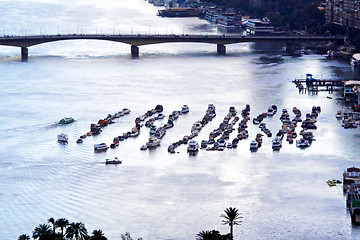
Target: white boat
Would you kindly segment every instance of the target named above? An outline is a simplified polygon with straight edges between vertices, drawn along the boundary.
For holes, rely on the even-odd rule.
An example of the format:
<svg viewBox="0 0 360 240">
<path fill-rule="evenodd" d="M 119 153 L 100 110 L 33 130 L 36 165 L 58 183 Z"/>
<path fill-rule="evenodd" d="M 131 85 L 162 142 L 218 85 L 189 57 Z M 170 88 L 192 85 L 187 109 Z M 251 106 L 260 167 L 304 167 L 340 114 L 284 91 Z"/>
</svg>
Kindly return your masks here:
<svg viewBox="0 0 360 240">
<path fill-rule="evenodd" d="M 356 53 L 355 55 L 354 53 L 350 60 L 350 64 L 353 66 L 359 66 L 360 64 L 360 53 Z"/>
<path fill-rule="evenodd" d="M 342 111 L 340 110 L 338 111 L 337 112 L 336 117 L 337 119 L 341 119 L 342 117 Z"/>
<path fill-rule="evenodd" d="M 199 146 L 198 143 L 194 140 L 190 141 L 189 141 L 188 145 L 187 152 L 197 152 L 199 150 Z"/>
<path fill-rule="evenodd" d="M 150 137 L 148 143 L 147 141 L 146 145 L 148 148 L 152 148 L 156 147 L 160 145 L 160 139 L 159 139 L 155 137 Z"/>
<path fill-rule="evenodd" d="M 258 142 L 254 140 L 252 140 L 250 144 L 250 150 L 257 150 L 259 146 Z"/>
<path fill-rule="evenodd" d="M 116 157 L 109 159 L 105 159 L 105 164 L 122 164 L 122 160 L 120 160 Z"/>
<path fill-rule="evenodd" d="M 267 116 L 273 116 L 275 113 L 273 108 L 271 107 L 269 107 L 267 112 Z"/>
<path fill-rule="evenodd" d="M 68 142 L 68 138 L 67 134 L 62 133 L 58 135 L 57 138 L 59 142 Z"/>
<path fill-rule="evenodd" d="M 107 151 L 109 147 L 105 144 L 107 143 L 101 143 L 99 144 L 94 144 L 94 151 L 98 152 L 101 151 Z"/>
<path fill-rule="evenodd" d="M 184 114 L 189 112 L 189 107 L 186 105 L 184 105 L 181 110 L 181 113 Z"/>
<path fill-rule="evenodd" d="M 309 141 L 304 139 L 305 138 L 300 138 L 302 139 L 296 140 L 296 146 L 300 148 L 305 148 L 310 146 L 310 145 Z"/>
<path fill-rule="evenodd" d="M 275 150 L 279 150 L 282 146 L 282 140 L 281 138 L 277 136 L 277 137 L 274 138 L 272 142 L 272 148 Z"/>
</svg>

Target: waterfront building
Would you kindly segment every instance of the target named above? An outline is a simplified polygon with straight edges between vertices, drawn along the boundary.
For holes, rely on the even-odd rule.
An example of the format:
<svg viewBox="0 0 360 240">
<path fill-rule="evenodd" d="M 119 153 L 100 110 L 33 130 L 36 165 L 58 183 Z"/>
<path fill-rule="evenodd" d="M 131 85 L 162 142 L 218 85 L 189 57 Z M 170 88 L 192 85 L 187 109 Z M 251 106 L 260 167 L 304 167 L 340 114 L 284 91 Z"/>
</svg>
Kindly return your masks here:
<svg viewBox="0 0 360 240">
<path fill-rule="evenodd" d="M 248 19 L 245 24 L 246 29 L 246 33 L 250 35 L 269 35 L 273 33 L 274 33 L 274 28 L 271 24 L 270 20 L 268 18 L 264 18 L 262 19 Z"/>
<path fill-rule="evenodd" d="M 326 3 L 326 12 L 325 16 L 327 24 L 328 23 L 334 23 L 344 27 L 351 28 L 356 28 L 360 29 L 360 1 L 356 0 L 327 0 Z"/>
<path fill-rule="evenodd" d="M 222 13 L 218 15 L 218 19 L 217 22 L 218 26 L 223 27 L 227 29 L 231 29 L 240 28 L 241 26 L 241 16 L 237 14 L 233 13 Z"/>
</svg>

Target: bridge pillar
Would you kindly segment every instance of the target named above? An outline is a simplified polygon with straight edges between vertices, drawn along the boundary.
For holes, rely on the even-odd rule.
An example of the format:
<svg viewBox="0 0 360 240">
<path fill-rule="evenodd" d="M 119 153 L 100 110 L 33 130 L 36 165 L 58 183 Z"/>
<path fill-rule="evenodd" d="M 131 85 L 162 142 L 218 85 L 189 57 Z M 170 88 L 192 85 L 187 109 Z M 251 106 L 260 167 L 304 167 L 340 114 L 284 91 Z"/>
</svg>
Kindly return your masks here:
<svg viewBox="0 0 360 240">
<path fill-rule="evenodd" d="M 225 55 L 226 53 L 226 46 L 222 44 L 217 44 L 217 51 L 218 55 Z"/>
<path fill-rule="evenodd" d="M 137 46 L 132 45 L 131 48 L 131 53 L 132 57 L 139 57 L 139 47 Z"/>
<path fill-rule="evenodd" d="M 291 53 L 289 54 L 293 54 L 295 52 L 296 48 L 295 44 L 293 42 L 290 42 L 286 43 L 286 52 Z"/>
<path fill-rule="evenodd" d="M 27 61 L 28 59 L 28 48 L 26 47 L 21 47 L 21 60 L 23 61 Z"/>
</svg>

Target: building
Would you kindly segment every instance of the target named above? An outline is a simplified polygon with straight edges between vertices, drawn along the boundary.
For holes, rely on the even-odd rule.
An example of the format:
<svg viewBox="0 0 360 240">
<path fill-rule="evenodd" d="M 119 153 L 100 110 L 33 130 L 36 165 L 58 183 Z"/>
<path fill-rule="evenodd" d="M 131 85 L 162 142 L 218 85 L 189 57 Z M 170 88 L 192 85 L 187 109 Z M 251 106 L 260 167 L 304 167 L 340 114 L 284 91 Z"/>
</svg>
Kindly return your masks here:
<svg viewBox="0 0 360 240">
<path fill-rule="evenodd" d="M 248 19 L 245 24 L 246 29 L 246 33 L 249 35 L 269 35 L 273 33 L 274 33 L 274 28 L 271 24 L 270 20 L 266 18 L 262 19 Z"/>
<path fill-rule="evenodd" d="M 360 29 L 360 1 L 358 0 L 327 0 L 326 3 L 326 13 L 325 15 L 327 24 L 328 23 L 334 23 L 344 27 L 351 28 L 356 28 Z"/>
</svg>

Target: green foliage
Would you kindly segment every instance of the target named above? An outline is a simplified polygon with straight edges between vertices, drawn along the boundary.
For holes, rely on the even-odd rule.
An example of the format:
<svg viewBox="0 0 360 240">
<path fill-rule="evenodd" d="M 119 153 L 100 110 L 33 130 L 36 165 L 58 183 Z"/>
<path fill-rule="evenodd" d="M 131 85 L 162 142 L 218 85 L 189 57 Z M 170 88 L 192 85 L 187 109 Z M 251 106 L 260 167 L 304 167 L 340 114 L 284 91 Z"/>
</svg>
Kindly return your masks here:
<svg viewBox="0 0 360 240">
<path fill-rule="evenodd" d="M 69 225 L 66 230 L 66 238 L 71 239 L 80 240 L 84 240 L 88 238 L 87 230 L 82 222 L 78 222 L 76 223 L 74 222 L 70 224 Z"/>
<path fill-rule="evenodd" d="M 90 238 L 90 240 L 107 240 L 107 239 L 104 235 L 103 231 L 100 229 L 98 230 L 93 230 L 92 235 Z"/>
<path fill-rule="evenodd" d="M 23 234 L 19 236 L 18 239 L 19 240 L 30 240 L 30 236 L 27 235 L 27 234 Z"/>
<path fill-rule="evenodd" d="M 221 235 L 219 231 L 215 230 L 210 230 L 212 231 L 202 231 L 197 234 L 196 237 L 197 240 L 224 240 L 223 235 Z"/>
</svg>

